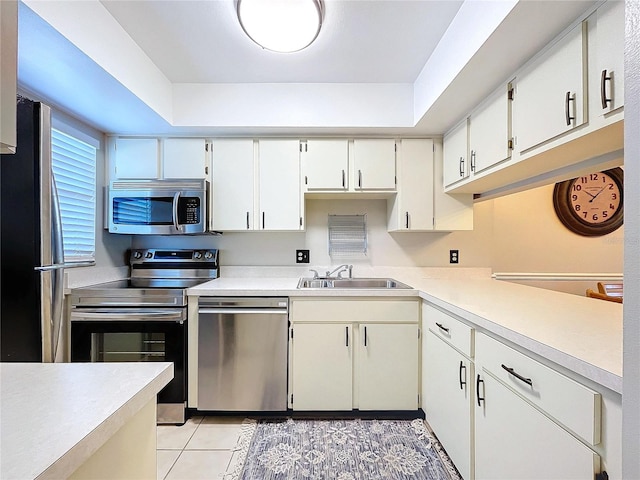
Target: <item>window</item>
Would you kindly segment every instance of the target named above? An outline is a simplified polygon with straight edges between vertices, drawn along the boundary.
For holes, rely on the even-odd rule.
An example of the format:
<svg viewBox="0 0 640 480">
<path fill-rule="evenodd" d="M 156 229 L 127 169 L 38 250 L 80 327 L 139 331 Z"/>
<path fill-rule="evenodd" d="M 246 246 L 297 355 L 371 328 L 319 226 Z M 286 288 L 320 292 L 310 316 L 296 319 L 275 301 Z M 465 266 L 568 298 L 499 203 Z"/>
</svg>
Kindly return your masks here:
<svg viewBox="0 0 640 480">
<path fill-rule="evenodd" d="M 57 187 L 62 220 L 65 262 L 95 260 L 96 177 L 96 148 L 86 143 L 56 129 L 52 129 L 52 166 Z"/>
</svg>

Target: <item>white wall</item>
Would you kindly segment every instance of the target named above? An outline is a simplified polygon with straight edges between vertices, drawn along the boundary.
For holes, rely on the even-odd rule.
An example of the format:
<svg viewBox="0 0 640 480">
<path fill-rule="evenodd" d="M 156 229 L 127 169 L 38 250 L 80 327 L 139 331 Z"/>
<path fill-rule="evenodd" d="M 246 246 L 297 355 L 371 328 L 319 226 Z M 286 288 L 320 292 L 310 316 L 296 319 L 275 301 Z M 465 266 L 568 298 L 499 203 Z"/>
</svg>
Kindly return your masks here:
<svg viewBox="0 0 640 480">
<path fill-rule="evenodd" d="M 474 204 L 474 230 L 445 233 L 387 233 L 386 200 L 306 200 L 306 232 L 294 233 L 270 233 L 256 232 L 226 233 L 219 237 L 135 237 L 133 247 L 171 246 L 176 247 L 208 247 L 221 249 L 221 265 L 295 265 L 295 249 L 310 249 L 310 266 L 327 266 L 353 262 L 355 275 L 359 266 L 449 266 L 449 249 L 460 250 L 460 267 L 488 267 L 500 272 L 621 273 L 622 269 L 623 228 L 603 237 L 582 237 L 567 230 L 558 220 L 553 209 L 552 196 L 553 185 Z M 329 214 L 360 214 L 367 213 L 369 251 L 366 257 L 331 259 L 328 255 L 328 240 L 327 223 Z M 584 294 L 585 285 L 562 283 L 538 283 L 535 285 Z"/>
<path fill-rule="evenodd" d="M 637 294 L 640 290 L 640 185 L 640 143 L 639 139 L 640 125 L 640 34 L 640 2 L 628 0 L 625 4 L 625 137 L 626 173 L 625 190 L 625 217 L 629 234 L 625 240 L 625 290 L 634 294 L 625 296 L 624 313 L 623 378 L 623 430 L 622 434 L 623 458 L 623 478 L 628 479 L 636 479 L 640 478 L 640 403 L 640 300 Z"/>
<path fill-rule="evenodd" d="M 338 265 L 346 262 L 355 264 L 354 271 L 357 275 L 357 265 L 378 266 L 448 266 L 449 249 L 460 249 L 461 266 L 491 266 L 488 242 L 491 225 L 491 204 L 485 204 L 476 206 L 476 230 L 465 232 L 439 233 L 388 233 L 386 229 L 387 215 L 386 200 L 306 200 L 306 232 L 286 233 L 282 232 L 274 233 L 252 232 L 226 233 L 218 237 L 135 237 L 133 247 L 150 247 L 159 245 L 193 247 L 209 247 L 220 248 L 221 265 L 295 265 L 295 249 L 310 249 L 310 266 L 321 266 Z M 328 254 L 328 238 L 327 223 L 329 214 L 360 214 L 367 213 L 368 244 L 369 248 L 367 257 L 339 257 L 332 260 Z"/>
</svg>

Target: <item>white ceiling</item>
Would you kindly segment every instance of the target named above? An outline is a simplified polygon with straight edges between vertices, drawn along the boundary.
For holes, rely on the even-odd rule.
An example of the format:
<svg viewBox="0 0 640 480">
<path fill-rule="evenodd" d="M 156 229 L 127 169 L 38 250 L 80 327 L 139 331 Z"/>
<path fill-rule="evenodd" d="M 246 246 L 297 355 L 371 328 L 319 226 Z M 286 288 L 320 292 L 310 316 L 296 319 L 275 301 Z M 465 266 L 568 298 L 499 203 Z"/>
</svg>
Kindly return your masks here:
<svg viewBox="0 0 640 480">
<path fill-rule="evenodd" d="M 510 79 L 515 70 L 598 1 L 582 0 L 325 0 L 325 21 L 318 39 L 308 49 L 292 54 L 279 54 L 263 50 L 246 37 L 237 20 L 233 0 L 21 0 L 19 8 L 18 82 L 21 89 L 107 133 L 141 135 L 415 135 L 442 134 L 497 87 Z"/>
<path fill-rule="evenodd" d="M 101 2 L 124 29 L 172 83 L 289 83 L 293 82 L 348 83 L 413 83 L 462 4 L 461 0 L 428 1 L 402 0 L 329 0 L 325 2 L 324 24 L 316 41 L 305 50 L 290 54 L 275 53 L 262 49 L 245 35 L 238 22 L 233 0 L 179 1 L 102 0 Z"/>
</svg>

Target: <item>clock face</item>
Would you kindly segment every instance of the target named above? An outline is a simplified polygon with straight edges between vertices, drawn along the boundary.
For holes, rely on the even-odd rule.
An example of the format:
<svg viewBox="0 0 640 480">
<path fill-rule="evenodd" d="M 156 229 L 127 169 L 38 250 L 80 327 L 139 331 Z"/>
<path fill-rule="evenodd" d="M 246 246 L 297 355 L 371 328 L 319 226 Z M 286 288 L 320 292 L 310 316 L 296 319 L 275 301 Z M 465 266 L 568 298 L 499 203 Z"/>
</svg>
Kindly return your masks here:
<svg viewBox="0 0 640 480">
<path fill-rule="evenodd" d="M 570 189 L 570 204 L 578 218 L 586 223 L 595 225 L 603 223 L 612 218 L 619 209 L 621 204 L 621 188 L 613 178 L 605 172 L 598 172 L 579 177 L 573 180 Z"/>
<path fill-rule="evenodd" d="M 595 236 L 611 233 L 623 224 L 623 171 L 620 167 L 602 172 L 593 172 L 555 185 L 553 198 L 554 208 L 559 219 L 567 228 L 575 233 L 586 236 Z"/>
</svg>

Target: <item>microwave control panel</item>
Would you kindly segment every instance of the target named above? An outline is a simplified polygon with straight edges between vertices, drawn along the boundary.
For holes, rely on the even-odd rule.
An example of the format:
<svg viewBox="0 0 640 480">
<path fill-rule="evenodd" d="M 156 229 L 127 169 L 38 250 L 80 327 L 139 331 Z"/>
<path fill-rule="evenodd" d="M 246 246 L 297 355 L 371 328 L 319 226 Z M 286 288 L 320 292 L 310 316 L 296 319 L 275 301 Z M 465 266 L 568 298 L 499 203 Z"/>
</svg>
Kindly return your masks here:
<svg viewBox="0 0 640 480">
<path fill-rule="evenodd" d="M 178 216 L 178 223 L 183 225 L 198 224 L 201 222 L 200 215 L 200 199 L 197 197 L 182 197 L 179 199 Z"/>
</svg>

